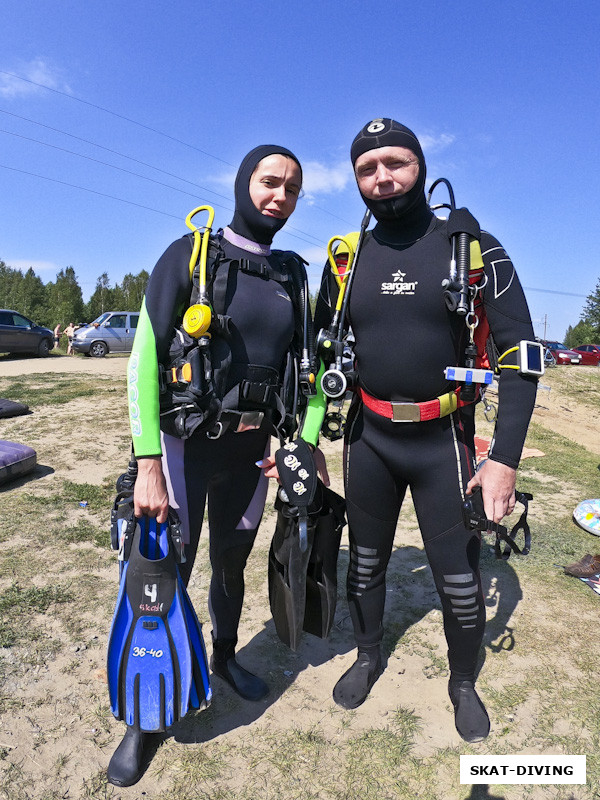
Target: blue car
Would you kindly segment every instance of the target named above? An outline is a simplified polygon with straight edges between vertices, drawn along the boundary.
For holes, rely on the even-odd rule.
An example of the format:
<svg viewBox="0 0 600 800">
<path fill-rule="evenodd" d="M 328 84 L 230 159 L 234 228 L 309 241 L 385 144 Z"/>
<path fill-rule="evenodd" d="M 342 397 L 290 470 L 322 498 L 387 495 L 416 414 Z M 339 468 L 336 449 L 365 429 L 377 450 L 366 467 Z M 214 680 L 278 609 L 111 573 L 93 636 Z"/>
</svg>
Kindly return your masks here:
<svg viewBox="0 0 600 800">
<path fill-rule="evenodd" d="M 13 310 L 0 309 L 0 352 L 7 353 L 27 353 L 46 358 L 54 345 L 53 332 L 49 329 L 38 325 L 27 317 Z"/>
</svg>

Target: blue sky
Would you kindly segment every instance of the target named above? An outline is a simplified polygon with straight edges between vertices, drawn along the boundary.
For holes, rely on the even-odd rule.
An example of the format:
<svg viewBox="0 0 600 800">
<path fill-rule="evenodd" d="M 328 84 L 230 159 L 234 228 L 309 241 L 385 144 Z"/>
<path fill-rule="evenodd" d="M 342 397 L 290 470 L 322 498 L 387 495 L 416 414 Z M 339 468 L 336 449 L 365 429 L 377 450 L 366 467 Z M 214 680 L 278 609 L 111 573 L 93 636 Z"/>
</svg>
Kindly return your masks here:
<svg viewBox="0 0 600 800">
<path fill-rule="evenodd" d="M 17 268 L 33 267 L 46 283 L 62 268 L 73 265 L 87 300 L 103 271 L 116 283 L 127 273 L 151 268 L 168 243 L 186 231 L 183 219 L 196 204 L 212 203 L 218 227 L 231 221 L 233 177 L 244 154 L 257 144 L 276 143 L 292 148 L 304 165 L 306 195 L 274 244 L 299 251 L 310 263 L 311 287 L 316 287 L 329 237 L 358 228 L 364 210 L 351 174 L 348 155 L 351 139 L 372 117 L 391 116 L 415 129 L 423 144 L 430 181 L 442 175 L 452 181 L 458 205 L 466 205 L 507 248 L 525 287 L 537 335 L 560 339 L 578 321 L 586 298 L 600 277 L 597 198 L 600 164 L 600 10 L 596 2 L 454 0 L 449 2 L 307 0 L 265 3 L 255 0 L 206 0 L 197 3 L 160 0 L 4 0 L 0 48 L 0 259 Z"/>
</svg>

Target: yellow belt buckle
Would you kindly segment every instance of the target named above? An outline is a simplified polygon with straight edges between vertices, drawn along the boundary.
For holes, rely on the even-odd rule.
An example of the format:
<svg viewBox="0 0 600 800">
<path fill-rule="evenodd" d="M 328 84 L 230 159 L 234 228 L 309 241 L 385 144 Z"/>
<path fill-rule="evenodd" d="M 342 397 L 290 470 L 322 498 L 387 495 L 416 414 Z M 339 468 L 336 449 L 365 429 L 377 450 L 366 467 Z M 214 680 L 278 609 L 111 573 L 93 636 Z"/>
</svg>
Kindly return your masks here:
<svg viewBox="0 0 600 800">
<path fill-rule="evenodd" d="M 184 382 L 190 383 L 192 379 L 192 368 L 190 363 L 187 362 L 182 365 L 181 370 L 181 376 L 180 380 Z"/>
</svg>

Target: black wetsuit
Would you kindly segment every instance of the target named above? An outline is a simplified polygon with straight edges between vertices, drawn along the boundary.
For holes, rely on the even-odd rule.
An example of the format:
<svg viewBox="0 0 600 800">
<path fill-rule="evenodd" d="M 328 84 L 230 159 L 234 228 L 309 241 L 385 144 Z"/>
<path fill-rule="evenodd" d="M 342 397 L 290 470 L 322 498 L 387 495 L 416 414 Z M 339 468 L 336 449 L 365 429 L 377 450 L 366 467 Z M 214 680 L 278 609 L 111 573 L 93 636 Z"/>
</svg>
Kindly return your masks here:
<svg viewBox="0 0 600 800">
<path fill-rule="evenodd" d="M 351 552 L 348 580 L 348 597 L 357 645 L 368 646 L 381 642 L 385 592 L 385 577 L 400 509 L 406 490 L 410 488 L 427 554 L 442 605 L 451 672 L 455 678 L 473 679 L 485 622 L 485 612 L 478 566 L 480 535 L 463 527 L 461 507 L 466 485 L 474 473 L 474 405 L 468 405 L 443 418 L 420 422 L 394 422 L 368 409 L 356 397 L 347 427 L 344 469 Z M 443 222 L 422 206 L 405 217 L 401 228 L 379 224 L 365 238 L 349 300 L 349 321 L 356 341 L 355 352 L 359 384 L 370 396 L 387 401 L 419 402 L 432 400 L 454 388 L 444 377 L 445 366 L 461 365 L 467 331 L 464 319 L 446 309 L 441 282 L 448 274 L 452 248 Z M 500 354 L 523 339 L 534 339 L 526 301 L 510 259 L 496 239 L 484 232 L 481 244 L 487 282 L 483 294 L 487 318 Z M 499 381 L 499 410 L 495 439 L 489 457 L 512 467 L 517 467 L 535 399 L 536 381 L 505 369 Z M 315 329 L 327 326 L 337 289 L 326 267 L 317 308 Z"/>
<path fill-rule="evenodd" d="M 143 405 L 140 401 L 141 435 L 134 439 L 136 456 L 162 454 L 170 505 L 177 509 L 183 525 L 187 560 L 180 568 L 186 584 L 191 573 L 199 540 L 207 495 L 209 499 L 210 554 L 212 577 L 209 602 L 215 638 L 236 638 L 244 591 L 243 570 L 254 541 L 265 503 L 268 481 L 254 462 L 263 458 L 268 449 L 272 430 L 266 423 L 259 429 L 235 433 L 229 430 L 220 438 L 211 440 L 203 429 L 185 440 L 163 433 L 158 443 L 158 410 L 155 403 Z M 273 370 L 281 376 L 296 329 L 298 298 L 293 299 L 282 283 L 235 269 L 230 271 L 223 312 L 231 317 L 231 363 L 226 388 L 236 385 L 252 364 Z M 153 375 L 157 363 L 167 366 L 173 333 L 189 304 L 191 288 L 189 269 L 191 246 L 189 236 L 172 243 L 155 266 L 149 281 L 137 339 L 136 371 L 139 377 Z M 222 260 L 250 259 L 255 264 L 265 264 L 281 271 L 280 259 L 268 254 L 269 248 L 240 238 L 227 229 L 221 238 Z M 156 385 L 139 390 L 139 395 L 156 397 L 157 389 Z"/>
</svg>

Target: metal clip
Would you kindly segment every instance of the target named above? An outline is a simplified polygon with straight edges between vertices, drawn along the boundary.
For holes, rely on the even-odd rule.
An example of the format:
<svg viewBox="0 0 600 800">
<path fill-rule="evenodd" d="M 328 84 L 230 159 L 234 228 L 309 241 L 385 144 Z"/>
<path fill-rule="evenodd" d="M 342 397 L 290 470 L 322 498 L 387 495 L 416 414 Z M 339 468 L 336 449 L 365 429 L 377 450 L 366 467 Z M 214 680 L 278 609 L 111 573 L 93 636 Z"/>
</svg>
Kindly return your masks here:
<svg viewBox="0 0 600 800">
<path fill-rule="evenodd" d="M 264 412 L 260 411 L 247 411 L 241 413 L 240 420 L 236 429 L 235 432 L 239 433 L 260 428 L 264 418 Z"/>
</svg>

